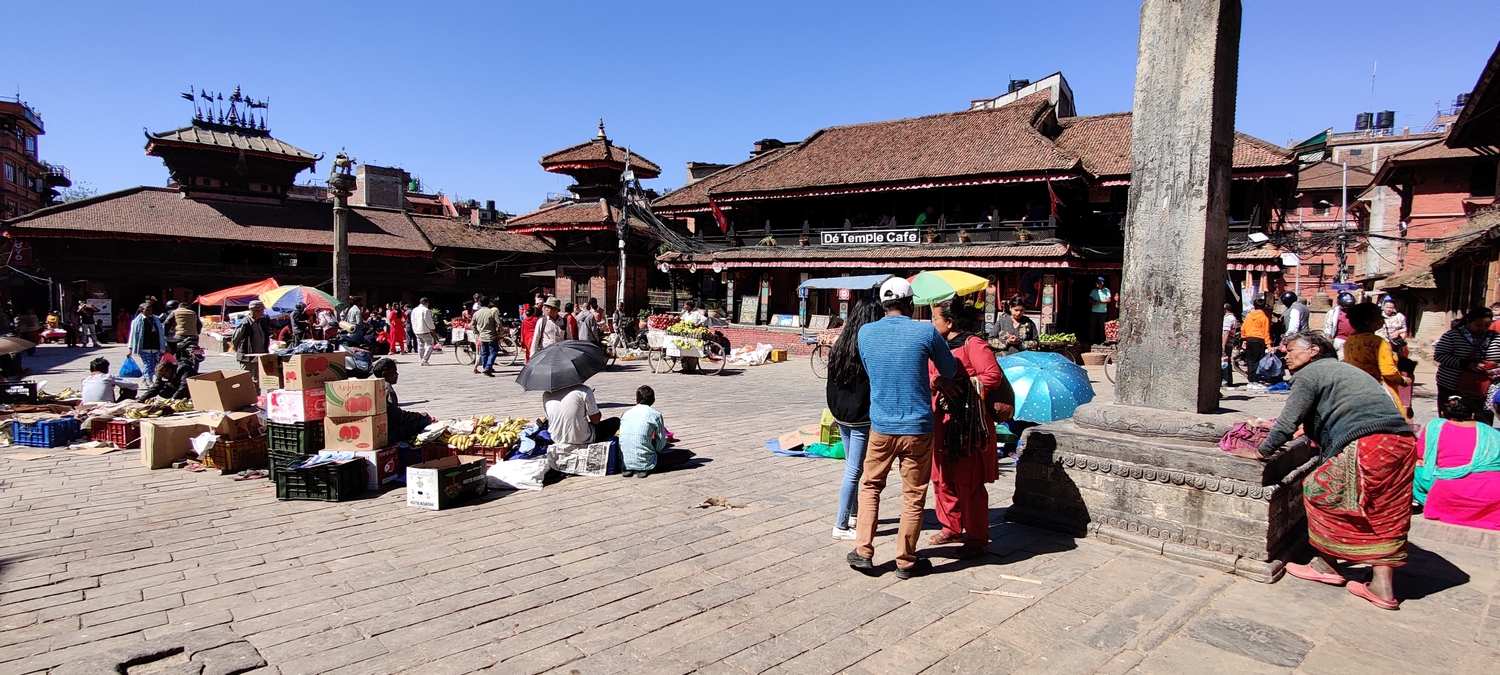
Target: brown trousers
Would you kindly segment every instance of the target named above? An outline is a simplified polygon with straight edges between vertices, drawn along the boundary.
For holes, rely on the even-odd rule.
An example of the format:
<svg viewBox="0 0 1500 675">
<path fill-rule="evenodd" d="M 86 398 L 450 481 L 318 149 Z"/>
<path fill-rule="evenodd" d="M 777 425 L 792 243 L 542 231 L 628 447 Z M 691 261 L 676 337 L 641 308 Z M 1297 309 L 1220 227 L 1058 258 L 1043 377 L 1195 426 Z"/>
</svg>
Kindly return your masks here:
<svg viewBox="0 0 1500 675">
<path fill-rule="evenodd" d="M 926 496 L 932 468 L 932 434 L 914 435 L 888 435 L 872 431 L 866 451 L 859 495 L 856 529 L 856 551 L 861 557 L 873 558 L 875 536 L 879 521 L 879 500 L 893 463 L 900 459 L 899 470 L 902 480 L 902 510 L 898 529 L 896 558 L 898 567 L 907 568 L 917 562 L 916 551 L 922 526 Z"/>
</svg>

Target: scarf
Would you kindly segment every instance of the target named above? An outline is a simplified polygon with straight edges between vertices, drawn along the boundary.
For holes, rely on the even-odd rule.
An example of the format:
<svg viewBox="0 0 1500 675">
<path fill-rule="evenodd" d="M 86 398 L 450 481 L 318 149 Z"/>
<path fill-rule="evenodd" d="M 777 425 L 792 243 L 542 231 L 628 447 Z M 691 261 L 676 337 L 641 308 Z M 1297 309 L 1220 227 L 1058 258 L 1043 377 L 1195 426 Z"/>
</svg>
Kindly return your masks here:
<svg viewBox="0 0 1500 675">
<path fill-rule="evenodd" d="M 958 350 L 964 349 L 967 341 L 973 334 L 969 332 L 963 332 L 947 340 L 950 349 L 955 351 L 955 359 L 959 361 L 960 372 L 956 373 L 954 379 L 964 385 L 962 393 L 953 398 L 938 393 L 936 411 L 947 415 L 944 425 L 944 445 L 945 455 L 950 461 L 969 456 L 987 437 L 989 419 L 977 379 L 968 375 L 967 367 L 962 360 L 957 358 Z"/>
<path fill-rule="evenodd" d="M 1457 480 L 1474 473 L 1500 471 L 1500 431 L 1484 423 L 1476 424 L 1476 447 L 1469 463 L 1463 466 L 1439 468 L 1437 464 L 1439 437 L 1447 421 L 1440 418 L 1429 421 L 1424 431 L 1423 463 L 1416 467 L 1414 479 L 1414 493 L 1419 502 L 1425 503 L 1427 494 L 1436 480 Z"/>
</svg>

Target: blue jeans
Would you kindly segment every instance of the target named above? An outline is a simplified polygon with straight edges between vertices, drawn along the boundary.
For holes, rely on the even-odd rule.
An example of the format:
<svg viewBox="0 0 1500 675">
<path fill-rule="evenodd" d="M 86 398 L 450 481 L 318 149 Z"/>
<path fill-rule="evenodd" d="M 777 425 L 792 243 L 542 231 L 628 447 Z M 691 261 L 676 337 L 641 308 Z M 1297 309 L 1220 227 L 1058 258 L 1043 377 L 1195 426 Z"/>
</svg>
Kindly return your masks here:
<svg viewBox="0 0 1500 675">
<path fill-rule="evenodd" d="M 846 456 L 844 476 L 840 488 L 839 511 L 834 525 L 840 529 L 853 527 L 852 520 L 856 514 L 860 481 L 867 442 L 869 437 L 869 428 L 853 428 L 840 424 L 839 429 Z"/>
<path fill-rule="evenodd" d="M 480 369 L 484 371 L 488 371 L 493 369 L 493 365 L 497 357 L 498 349 L 498 341 L 483 341 L 479 342 L 480 352 L 479 356 L 480 360 Z"/>
</svg>

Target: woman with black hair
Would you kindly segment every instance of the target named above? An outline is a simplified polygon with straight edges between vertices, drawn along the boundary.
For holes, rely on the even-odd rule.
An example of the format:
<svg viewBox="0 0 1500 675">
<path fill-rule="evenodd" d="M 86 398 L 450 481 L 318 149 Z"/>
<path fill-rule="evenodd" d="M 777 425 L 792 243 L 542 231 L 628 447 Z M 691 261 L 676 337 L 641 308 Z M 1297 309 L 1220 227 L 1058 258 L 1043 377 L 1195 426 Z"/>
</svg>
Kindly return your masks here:
<svg viewBox="0 0 1500 675">
<path fill-rule="evenodd" d="M 1481 411 L 1478 415 L 1480 422 L 1490 423 L 1494 418 L 1484 405 L 1491 382 L 1488 369 L 1495 367 L 1489 364 L 1500 363 L 1500 335 L 1490 328 L 1495 313 L 1487 307 L 1477 307 L 1466 312 L 1459 323 L 1440 337 L 1433 347 L 1433 358 L 1437 363 L 1436 382 L 1439 405 L 1454 396 L 1460 396 L 1476 404 Z"/>
<path fill-rule="evenodd" d="M 1474 420 L 1479 410 L 1475 403 L 1458 396 L 1453 396 L 1443 404 L 1443 417 L 1429 422 L 1419 437 L 1418 446 L 1423 455 L 1415 471 L 1414 492 L 1416 500 L 1424 505 L 1423 514 L 1425 518 L 1457 525 L 1500 530 L 1500 431 Z"/>
<path fill-rule="evenodd" d="M 985 484 L 998 480 L 999 469 L 995 423 L 1010 420 L 1014 396 L 994 354 L 983 339 L 966 330 L 975 314 L 972 307 L 958 298 L 933 305 L 932 325 L 946 341 L 961 369 L 954 377 L 965 385 L 960 396 L 948 396 L 934 388 L 934 420 L 932 484 L 936 515 L 943 528 L 929 539 L 931 545 L 962 543 L 956 557 L 973 558 L 987 554 L 989 539 L 989 502 Z M 935 381 L 939 374 L 934 366 L 929 365 L 929 375 Z M 1001 403 L 1005 409 L 991 410 L 991 402 Z"/>
<path fill-rule="evenodd" d="M 870 429 L 870 382 L 862 362 L 858 344 L 858 334 L 861 326 L 881 320 L 885 311 L 874 298 L 864 297 L 856 303 L 831 351 L 826 386 L 827 405 L 838 424 L 844 448 L 846 465 L 840 488 L 840 500 L 833 533 L 835 539 L 855 540 L 853 519 L 856 512 L 863 462 Z"/>
</svg>

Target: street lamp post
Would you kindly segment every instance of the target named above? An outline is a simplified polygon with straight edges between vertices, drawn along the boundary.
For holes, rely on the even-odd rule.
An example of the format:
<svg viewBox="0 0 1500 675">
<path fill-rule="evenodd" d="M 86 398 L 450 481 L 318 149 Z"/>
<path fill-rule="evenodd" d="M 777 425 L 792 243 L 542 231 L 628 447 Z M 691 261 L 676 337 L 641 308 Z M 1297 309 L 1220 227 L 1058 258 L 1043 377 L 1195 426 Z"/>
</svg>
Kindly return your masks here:
<svg viewBox="0 0 1500 675">
<path fill-rule="evenodd" d="M 335 298 L 344 304 L 350 302 L 350 262 L 348 242 L 348 198 L 352 193 L 355 183 L 353 172 L 353 162 L 343 151 L 335 157 L 328 180 L 328 190 L 334 201 L 334 244 L 333 267 L 333 289 Z"/>
</svg>

